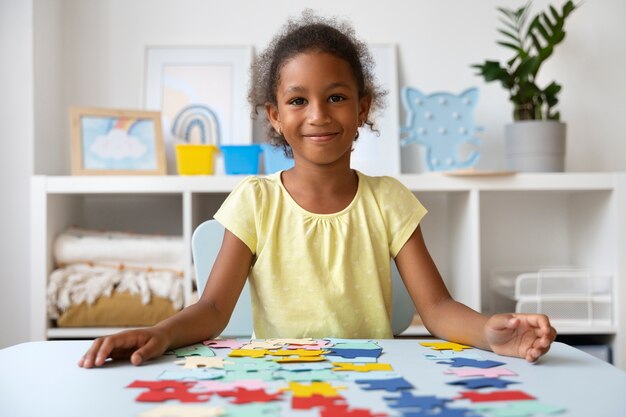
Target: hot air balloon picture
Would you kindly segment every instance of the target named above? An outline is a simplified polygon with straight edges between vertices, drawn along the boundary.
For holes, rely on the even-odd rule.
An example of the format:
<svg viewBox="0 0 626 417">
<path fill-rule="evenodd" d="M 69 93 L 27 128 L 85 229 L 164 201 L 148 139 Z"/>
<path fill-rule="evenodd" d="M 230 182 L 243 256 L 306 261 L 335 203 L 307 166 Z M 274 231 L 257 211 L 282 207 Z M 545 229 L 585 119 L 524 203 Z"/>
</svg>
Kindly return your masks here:
<svg viewBox="0 0 626 417">
<path fill-rule="evenodd" d="M 162 137 L 160 112 L 94 108 L 82 108 L 74 107 L 70 109 L 71 115 L 72 175 L 161 175 L 166 173 L 165 156 Z"/>
</svg>

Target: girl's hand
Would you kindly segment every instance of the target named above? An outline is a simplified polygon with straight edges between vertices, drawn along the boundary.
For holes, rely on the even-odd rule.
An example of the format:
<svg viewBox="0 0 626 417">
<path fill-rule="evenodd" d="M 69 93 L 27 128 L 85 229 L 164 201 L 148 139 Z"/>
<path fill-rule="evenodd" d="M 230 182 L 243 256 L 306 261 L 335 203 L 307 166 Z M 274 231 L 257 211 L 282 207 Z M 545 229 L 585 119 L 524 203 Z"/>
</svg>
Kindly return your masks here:
<svg viewBox="0 0 626 417">
<path fill-rule="evenodd" d="M 156 327 L 125 331 L 109 336 L 97 338 L 87 352 L 78 362 L 78 366 L 85 368 L 98 367 L 103 365 L 107 358 L 118 359 L 126 359 L 130 358 L 130 362 L 134 365 L 138 365 L 150 359 L 162 355 L 168 348 L 170 344 L 169 337 L 165 331 Z"/>
<path fill-rule="evenodd" d="M 503 355 L 520 357 L 525 359 L 529 362 L 534 362 L 541 356 L 548 352 L 551 344 L 555 339 L 556 335 L 556 331 L 551 325 L 547 316 L 540 314 L 496 314 L 491 317 L 485 325 L 485 336 L 488 343 L 493 352 Z"/>
</svg>

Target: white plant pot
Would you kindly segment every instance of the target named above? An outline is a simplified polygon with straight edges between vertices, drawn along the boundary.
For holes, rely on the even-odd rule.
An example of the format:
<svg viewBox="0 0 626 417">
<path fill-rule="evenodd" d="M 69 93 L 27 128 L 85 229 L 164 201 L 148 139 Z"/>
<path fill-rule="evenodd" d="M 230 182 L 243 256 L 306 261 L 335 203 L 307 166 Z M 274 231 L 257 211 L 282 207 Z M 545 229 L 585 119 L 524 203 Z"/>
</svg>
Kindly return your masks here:
<svg viewBox="0 0 626 417">
<path fill-rule="evenodd" d="M 566 124 L 561 122 L 549 120 L 531 120 L 514 122 L 505 126 L 505 130 L 507 165 L 509 169 L 520 172 L 563 172 L 565 163 L 566 141 Z"/>
</svg>

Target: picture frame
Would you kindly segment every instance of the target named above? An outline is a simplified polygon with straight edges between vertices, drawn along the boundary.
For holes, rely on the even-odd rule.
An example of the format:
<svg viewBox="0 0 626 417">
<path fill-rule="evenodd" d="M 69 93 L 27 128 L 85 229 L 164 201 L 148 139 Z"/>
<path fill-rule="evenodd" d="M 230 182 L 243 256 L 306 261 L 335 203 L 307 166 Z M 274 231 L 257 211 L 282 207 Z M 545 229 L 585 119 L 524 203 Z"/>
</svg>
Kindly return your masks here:
<svg viewBox="0 0 626 417">
<path fill-rule="evenodd" d="M 162 175 L 166 173 L 166 168 L 161 126 L 161 118 L 159 112 L 115 109 L 72 107 L 70 111 L 71 127 L 71 159 L 72 175 Z"/>
<path fill-rule="evenodd" d="M 253 56 L 252 46 L 150 46 L 146 48 L 146 65 L 144 103 L 146 109 L 161 112 L 164 141 L 169 168 L 175 166 L 174 144 L 180 143 L 221 145 L 226 144 L 252 144 L 252 120 L 247 99 L 248 76 Z"/>
<path fill-rule="evenodd" d="M 375 63 L 374 73 L 375 81 L 386 93 L 385 107 L 379 114 L 369 115 L 374 118 L 374 125 L 378 133 L 372 131 L 368 128 L 360 128 L 359 133 L 359 138 L 354 144 L 354 150 L 351 157 L 351 167 L 370 175 L 383 175 L 396 176 L 401 173 L 399 94 L 398 81 L 397 50 L 395 44 L 370 44 L 368 46 Z"/>
</svg>

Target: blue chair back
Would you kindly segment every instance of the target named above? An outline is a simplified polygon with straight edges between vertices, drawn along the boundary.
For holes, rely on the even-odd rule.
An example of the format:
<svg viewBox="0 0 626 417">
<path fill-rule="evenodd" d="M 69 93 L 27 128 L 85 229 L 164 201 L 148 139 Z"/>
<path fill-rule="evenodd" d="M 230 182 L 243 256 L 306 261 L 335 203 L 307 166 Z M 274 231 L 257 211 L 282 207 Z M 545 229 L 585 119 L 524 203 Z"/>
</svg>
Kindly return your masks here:
<svg viewBox="0 0 626 417">
<path fill-rule="evenodd" d="M 223 226 L 215 220 L 207 220 L 198 226 L 195 230 L 192 237 L 192 251 L 196 275 L 196 282 L 199 293 L 202 294 L 208 278 L 222 243 L 224 231 Z M 406 289 L 394 262 L 392 260 L 392 295 L 393 299 L 392 318 L 392 329 L 394 335 L 398 335 L 409 327 L 415 312 L 413 303 Z M 232 315 L 229 323 L 222 333 L 222 337 L 249 337 L 253 334 L 252 312 L 249 289 L 249 284 L 246 282 Z"/>
</svg>

